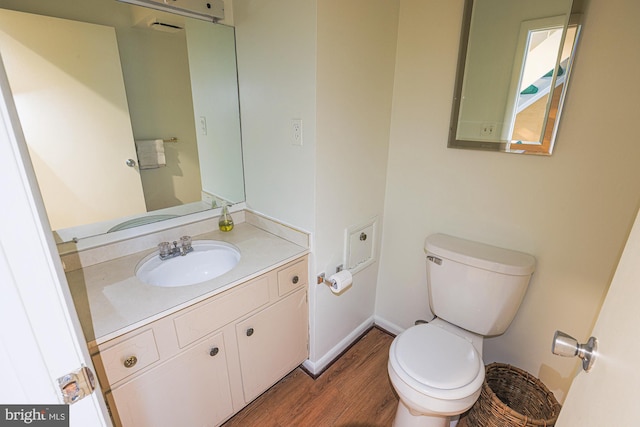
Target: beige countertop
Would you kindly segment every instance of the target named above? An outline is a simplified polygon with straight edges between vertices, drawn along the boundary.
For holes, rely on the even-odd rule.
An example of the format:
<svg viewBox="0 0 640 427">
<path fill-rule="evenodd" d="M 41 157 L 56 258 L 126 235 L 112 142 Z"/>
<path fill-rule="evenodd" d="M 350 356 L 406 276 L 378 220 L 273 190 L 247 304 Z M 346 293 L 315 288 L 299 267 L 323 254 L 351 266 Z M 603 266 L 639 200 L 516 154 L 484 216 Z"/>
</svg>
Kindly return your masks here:
<svg viewBox="0 0 640 427">
<path fill-rule="evenodd" d="M 159 287 L 148 285 L 140 281 L 135 275 L 136 266 L 145 257 L 157 249 L 152 249 L 125 256 L 66 273 L 76 309 L 87 341 L 91 344 L 99 344 L 224 291 L 308 253 L 308 249 L 285 240 L 245 222 L 236 225 L 231 232 L 224 233 L 217 230 L 194 236 L 192 240 L 218 240 L 234 244 L 241 251 L 241 258 L 238 264 L 230 271 L 214 279 L 198 284 L 180 287 Z"/>
</svg>

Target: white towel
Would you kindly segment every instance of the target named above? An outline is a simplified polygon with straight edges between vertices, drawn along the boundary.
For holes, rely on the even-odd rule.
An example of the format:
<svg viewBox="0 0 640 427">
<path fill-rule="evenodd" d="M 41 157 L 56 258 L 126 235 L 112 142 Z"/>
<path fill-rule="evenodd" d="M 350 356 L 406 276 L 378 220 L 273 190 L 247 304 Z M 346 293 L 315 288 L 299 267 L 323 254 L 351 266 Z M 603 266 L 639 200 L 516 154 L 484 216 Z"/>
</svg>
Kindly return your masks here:
<svg viewBox="0 0 640 427">
<path fill-rule="evenodd" d="M 138 158 L 138 162 L 140 170 L 158 168 L 162 166 L 166 166 L 166 160 L 164 150 L 164 143 L 162 139 L 157 139 L 153 140 L 139 140 L 135 141 Z"/>
</svg>

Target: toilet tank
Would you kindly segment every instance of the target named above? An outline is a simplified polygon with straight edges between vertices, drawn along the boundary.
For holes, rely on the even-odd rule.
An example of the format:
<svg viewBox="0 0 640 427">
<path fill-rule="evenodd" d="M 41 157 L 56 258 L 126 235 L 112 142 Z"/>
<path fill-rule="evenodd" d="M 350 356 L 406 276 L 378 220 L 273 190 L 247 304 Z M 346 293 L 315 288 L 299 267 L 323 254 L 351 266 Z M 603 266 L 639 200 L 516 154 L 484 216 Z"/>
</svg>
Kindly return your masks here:
<svg viewBox="0 0 640 427">
<path fill-rule="evenodd" d="M 429 301 L 432 312 L 441 319 L 472 332 L 486 336 L 492 336 L 504 333 L 512 321 L 522 301 L 535 266 L 535 258 L 528 254 L 479 243 L 443 234 L 434 234 L 426 238 L 425 245 L 427 256 L 427 278 L 429 293 Z"/>
</svg>

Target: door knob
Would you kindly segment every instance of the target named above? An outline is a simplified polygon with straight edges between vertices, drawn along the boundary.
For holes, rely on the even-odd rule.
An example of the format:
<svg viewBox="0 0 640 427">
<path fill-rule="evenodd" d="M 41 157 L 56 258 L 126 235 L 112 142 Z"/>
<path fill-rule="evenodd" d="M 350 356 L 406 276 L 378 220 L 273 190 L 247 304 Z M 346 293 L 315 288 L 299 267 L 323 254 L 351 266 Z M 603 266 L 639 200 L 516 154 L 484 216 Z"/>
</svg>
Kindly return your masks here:
<svg viewBox="0 0 640 427">
<path fill-rule="evenodd" d="M 597 349 L 597 339 L 594 337 L 590 337 L 586 344 L 579 344 L 577 340 L 569 335 L 561 331 L 555 331 L 554 338 L 552 345 L 552 354 L 559 355 L 565 357 L 571 357 L 578 356 L 582 361 L 582 369 L 589 373 L 595 362 Z"/>
</svg>

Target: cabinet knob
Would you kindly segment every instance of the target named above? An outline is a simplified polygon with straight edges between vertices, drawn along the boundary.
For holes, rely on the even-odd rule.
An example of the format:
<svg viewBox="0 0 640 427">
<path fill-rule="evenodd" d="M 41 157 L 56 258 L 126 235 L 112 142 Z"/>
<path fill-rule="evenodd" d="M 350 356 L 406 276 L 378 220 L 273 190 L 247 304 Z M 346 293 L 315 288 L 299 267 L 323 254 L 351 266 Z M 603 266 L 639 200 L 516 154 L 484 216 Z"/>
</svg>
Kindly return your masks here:
<svg viewBox="0 0 640 427">
<path fill-rule="evenodd" d="M 292 278 L 292 282 L 293 284 L 297 284 L 299 282 L 299 278 L 297 275 Z"/>
<path fill-rule="evenodd" d="M 209 353 L 212 357 L 217 355 L 219 352 L 219 348 L 217 347 L 213 347 L 212 349 L 211 347 L 210 353 Z"/>
<path fill-rule="evenodd" d="M 128 357 L 124 360 L 123 364 L 125 368 L 131 368 L 136 365 L 136 364 L 138 360 L 136 356 L 134 355 Z"/>
<path fill-rule="evenodd" d="M 246 331 L 246 335 L 248 336 L 252 336 L 254 332 L 254 329 L 252 328 L 248 328 Z"/>
</svg>

